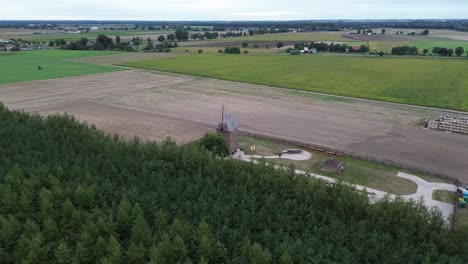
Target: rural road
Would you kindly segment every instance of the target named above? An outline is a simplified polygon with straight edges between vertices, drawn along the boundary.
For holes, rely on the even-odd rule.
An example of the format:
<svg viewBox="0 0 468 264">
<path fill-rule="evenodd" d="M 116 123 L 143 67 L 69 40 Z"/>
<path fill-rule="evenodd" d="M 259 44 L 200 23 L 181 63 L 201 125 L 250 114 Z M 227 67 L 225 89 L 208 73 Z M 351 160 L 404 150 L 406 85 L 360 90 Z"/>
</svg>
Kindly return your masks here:
<svg viewBox="0 0 468 264">
<path fill-rule="evenodd" d="M 168 136 L 181 143 L 195 139 L 210 131 L 219 120 L 221 105 L 226 104 L 228 111 L 235 113 L 240 121 L 242 131 L 246 131 L 305 142 L 390 161 L 455 177 L 468 183 L 468 135 L 453 134 L 419 128 L 415 124 L 419 119 L 446 114 L 455 115 L 441 110 L 419 108 L 375 102 L 300 93 L 296 91 L 174 74 L 170 74 L 138 70 L 129 70 L 120 72 L 29 82 L 0 85 L 0 100 L 10 108 L 36 112 L 44 115 L 66 112 L 75 115 L 78 119 L 93 123 L 99 128 L 112 133 L 117 132 L 126 137 L 140 136 L 145 139 L 162 140 Z"/>
</svg>

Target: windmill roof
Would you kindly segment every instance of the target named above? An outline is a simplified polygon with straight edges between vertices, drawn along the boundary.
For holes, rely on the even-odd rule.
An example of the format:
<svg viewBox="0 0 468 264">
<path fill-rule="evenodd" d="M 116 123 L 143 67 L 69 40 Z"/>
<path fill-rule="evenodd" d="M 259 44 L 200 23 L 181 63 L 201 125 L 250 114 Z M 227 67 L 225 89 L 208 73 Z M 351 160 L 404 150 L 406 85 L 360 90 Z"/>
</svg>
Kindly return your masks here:
<svg viewBox="0 0 468 264">
<path fill-rule="evenodd" d="M 231 132 L 236 130 L 239 127 L 239 123 L 236 117 L 233 113 L 229 113 L 227 114 L 226 114 L 224 122 L 225 128 L 226 129 Z"/>
<path fill-rule="evenodd" d="M 337 168 L 343 165 L 343 161 L 339 160 L 338 161 L 335 157 L 331 157 L 327 159 L 323 162 L 323 164 L 324 166 Z"/>
</svg>

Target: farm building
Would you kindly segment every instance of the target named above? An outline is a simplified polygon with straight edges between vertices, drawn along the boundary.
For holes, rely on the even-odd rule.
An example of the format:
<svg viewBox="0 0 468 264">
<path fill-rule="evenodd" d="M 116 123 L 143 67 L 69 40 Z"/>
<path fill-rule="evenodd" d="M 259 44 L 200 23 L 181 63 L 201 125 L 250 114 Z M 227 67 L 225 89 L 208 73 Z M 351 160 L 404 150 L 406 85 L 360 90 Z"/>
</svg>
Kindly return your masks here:
<svg viewBox="0 0 468 264">
<path fill-rule="evenodd" d="M 238 133 L 239 123 L 237 119 L 233 113 L 231 113 L 225 114 L 224 107 L 223 105 L 223 107 L 221 121 L 218 125 L 217 129 L 217 133 L 218 133 L 222 134 L 225 138 L 228 144 L 229 148 L 229 150 L 231 153 L 236 151 L 239 147 L 238 138 Z"/>
<path fill-rule="evenodd" d="M 331 172 L 335 172 L 339 173 L 343 172 L 344 168 L 344 162 L 335 158 L 334 156 L 331 156 L 323 162 L 322 170 L 324 171 Z"/>
<path fill-rule="evenodd" d="M 301 52 L 303 54 L 313 54 L 317 53 L 317 49 L 314 48 L 304 47 L 303 51 L 302 49 Z"/>
<path fill-rule="evenodd" d="M 11 50 L 16 46 L 12 44 L 7 44 L 5 45 L 5 49 L 7 52 L 11 52 Z"/>
</svg>

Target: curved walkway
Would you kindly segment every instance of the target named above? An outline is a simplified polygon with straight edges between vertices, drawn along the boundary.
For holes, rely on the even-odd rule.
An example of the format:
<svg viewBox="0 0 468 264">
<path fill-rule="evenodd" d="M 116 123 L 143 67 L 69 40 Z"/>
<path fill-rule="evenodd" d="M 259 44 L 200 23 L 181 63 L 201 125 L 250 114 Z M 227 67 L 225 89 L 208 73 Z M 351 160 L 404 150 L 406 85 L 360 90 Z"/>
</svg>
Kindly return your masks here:
<svg viewBox="0 0 468 264">
<path fill-rule="evenodd" d="M 407 173 L 399 172 L 396 176 L 415 182 L 417 185 L 417 191 L 413 194 L 399 196 L 400 197 L 407 200 L 416 200 L 422 199 L 426 206 L 430 208 L 436 207 L 441 212 L 444 219 L 448 221 L 454 210 L 454 206 L 455 205 L 439 201 L 433 199 L 433 192 L 436 190 L 443 190 L 456 192 L 457 188 L 455 185 L 433 182 L 428 182 L 416 176 Z M 369 195 L 371 201 L 377 201 L 386 197 L 394 199 L 398 196 L 393 194 L 360 185 L 358 185 L 342 182 L 354 187 L 358 190 L 363 191 L 365 190 Z M 267 158 L 271 159 L 280 157 L 276 156 L 271 156 L 245 155 L 245 153 L 241 151 L 237 151 L 232 157 L 243 161 L 256 163 L 258 162 L 252 158 Z M 299 170 L 295 170 L 295 174 L 306 175 L 333 183 L 337 182 L 337 179 Z M 284 169 L 286 168 L 276 165 L 275 166 L 276 169 Z"/>
</svg>

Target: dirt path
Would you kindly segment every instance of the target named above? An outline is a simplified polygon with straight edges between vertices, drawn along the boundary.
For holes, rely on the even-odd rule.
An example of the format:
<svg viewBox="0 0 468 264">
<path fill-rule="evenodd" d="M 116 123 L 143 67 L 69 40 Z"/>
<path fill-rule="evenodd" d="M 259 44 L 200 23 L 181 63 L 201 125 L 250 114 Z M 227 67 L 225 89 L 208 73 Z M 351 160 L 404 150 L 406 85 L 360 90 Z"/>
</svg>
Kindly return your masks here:
<svg viewBox="0 0 468 264">
<path fill-rule="evenodd" d="M 86 120 L 109 132 L 119 132 L 128 137 L 135 135 L 148 139 L 162 140 L 167 136 L 172 136 L 179 142 L 186 142 L 197 138 L 217 125 L 222 104 L 237 115 L 241 125 L 241 130 L 287 139 L 291 139 L 351 152 L 364 156 L 375 157 L 460 178 L 468 183 L 468 161 L 468 139 L 466 135 L 452 134 L 416 127 L 415 123 L 422 118 L 433 117 L 443 114 L 454 114 L 443 111 L 312 94 L 306 94 L 296 91 L 195 77 L 138 70 L 130 70 L 121 72 L 30 82 L 0 85 L 0 100 L 10 107 L 45 114 L 67 112 L 78 116 L 80 120 Z"/>
</svg>

